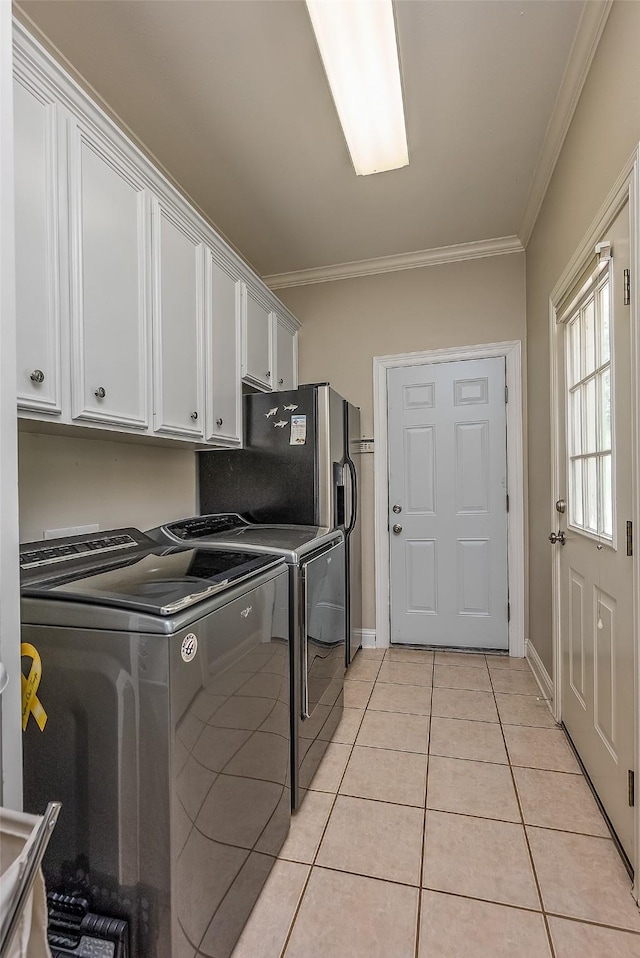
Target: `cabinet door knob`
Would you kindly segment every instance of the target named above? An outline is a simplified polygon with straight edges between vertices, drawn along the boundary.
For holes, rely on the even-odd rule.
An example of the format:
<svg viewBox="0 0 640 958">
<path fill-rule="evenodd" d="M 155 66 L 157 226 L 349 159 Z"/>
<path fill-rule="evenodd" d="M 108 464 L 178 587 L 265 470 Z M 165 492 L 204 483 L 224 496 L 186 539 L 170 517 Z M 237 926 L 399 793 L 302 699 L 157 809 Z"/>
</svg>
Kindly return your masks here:
<svg viewBox="0 0 640 958">
<path fill-rule="evenodd" d="M 279 385 L 283 385 L 284 384 L 284 380 L 285 379 L 281 378 L 279 380 Z"/>
<path fill-rule="evenodd" d="M 268 371 L 266 373 L 266 378 L 271 378 L 271 373 L 272 372 Z"/>
<path fill-rule="evenodd" d="M 220 427 L 223 425 L 223 418 L 221 417 L 216 419 L 216 424 L 219 428 Z"/>
<path fill-rule="evenodd" d="M 30 375 L 30 380 L 37 384 L 42 384 L 45 379 L 45 375 L 43 371 L 39 369 L 35 369 Z"/>
<path fill-rule="evenodd" d="M 195 421 L 198 419 L 198 413 L 199 412 L 195 411 L 191 413 L 191 419 Z"/>
<path fill-rule="evenodd" d="M 94 395 L 99 399 L 104 399 L 106 395 L 106 391 L 104 387 L 100 386 L 94 391 Z"/>
</svg>

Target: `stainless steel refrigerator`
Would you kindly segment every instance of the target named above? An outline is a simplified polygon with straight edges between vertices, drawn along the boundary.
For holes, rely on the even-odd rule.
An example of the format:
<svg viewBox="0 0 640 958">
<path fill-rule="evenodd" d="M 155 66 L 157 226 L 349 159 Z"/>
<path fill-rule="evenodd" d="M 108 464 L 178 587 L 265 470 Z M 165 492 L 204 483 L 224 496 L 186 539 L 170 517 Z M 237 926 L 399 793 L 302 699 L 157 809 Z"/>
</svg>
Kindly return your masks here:
<svg viewBox="0 0 640 958">
<path fill-rule="evenodd" d="M 237 512 L 256 523 L 282 523 L 343 529 L 346 541 L 346 576 L 347 622 L 346 665 L 350 662 L 361 644 L 362 595 L 361 590 L 361 543 L 359 509 L 359 466 L 360 412 L 326 384 L 313 384 L 282 392 L 249 394 L 244 397 L 244 448 L 239 450 L 216 450 L 199 453 L 199 513 Z"/>
</svg>

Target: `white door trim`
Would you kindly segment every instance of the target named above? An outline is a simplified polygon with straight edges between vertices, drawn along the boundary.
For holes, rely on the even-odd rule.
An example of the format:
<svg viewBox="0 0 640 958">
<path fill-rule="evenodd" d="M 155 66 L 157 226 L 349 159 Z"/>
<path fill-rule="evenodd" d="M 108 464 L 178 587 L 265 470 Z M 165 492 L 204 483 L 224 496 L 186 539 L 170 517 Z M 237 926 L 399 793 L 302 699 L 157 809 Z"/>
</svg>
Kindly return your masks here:
<svg viewBox="0 0 640 958">
<path fill-rule="evenodd" d="M 20 810 L 22 806 L 21 662 L 20 655 L 20 598 L 18 540 L 18 469 L 17 460 L 15 268 L 14 205 L 13 77 L 12 72 L 12 25 L 10 4 L 0 3 L 0 310 L 0 446 L 2 453 L 0 460 L 0 657 L 9 679 L 0 699 L 0 805 Z"/>
<path fill-rule="evenodd" d="M 638 536 L 640 532 L 640 417 L 638 413 L 640 398 L 640 304 L 638 285 L 640 274 L 640 145 L 629 159 L 591 224 L 581 243 L 550 294 L 549 309 L 551 457 L 551 476 L 550 529 L 556 529 L 555 499 L 559 498 L 561 459 L 555 412 L 561 393 L 557 354 L 557 307 L 593 255 L 594 246 L 628 200 L 629 206 L 631 286 L 630 314 L 632 398 L 631 408 L 632 424 L 632 514 L 635 543 L 633 562 L 633 631 L 636 639 L 634 699 L 636 713 L 634 717 L 635 741 L 636 796 L 640 785 L 640 641 L 638 631 L 640 620 L 640 564 L 638 560 Z M 555 549 L 552 556 L 552 627 L 554 716 L 559 723 L 562 719 L 562 655 L 560 645 L 560 551 Z M 640 903 L 640 803 L 636 797 L 635 812 L 635 873 L 634 896 Z"/>
<path fill-rule="evenodd" d="M 504 357 L 506 361 L 506 380 L 509 398 L 507 406 L 507 460 L 509 505 L 507 538 L 509 579 L 509 597 L 511 613 L 509 625 L 509 655 L 521 657 L 525 654 L 524 624 L 525 596 L 523 427 L 522 349 L 520 340 L 507 342 L 430 350 L 401 354 L 373 357 L 374 399 L 374 449 L 375 541 L 376 626 L 377 648 L 387 648 L 390 643 L 390 584 L 388 502 L 387 370 L 391 368 L 445 362 Z"/>
</svg>

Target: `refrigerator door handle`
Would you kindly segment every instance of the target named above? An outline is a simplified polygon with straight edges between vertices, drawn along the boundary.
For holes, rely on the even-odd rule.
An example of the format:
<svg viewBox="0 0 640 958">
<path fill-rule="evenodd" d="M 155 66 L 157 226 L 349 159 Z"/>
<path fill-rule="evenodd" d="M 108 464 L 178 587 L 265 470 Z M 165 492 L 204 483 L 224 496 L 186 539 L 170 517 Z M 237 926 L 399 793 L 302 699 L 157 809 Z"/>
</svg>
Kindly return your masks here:
<svg viewBox="0 0 640 958">
<path fill-rule="evenodd" d="M 358 494 L 357 471 L 355 465 L 350 457 L 346 456 L 345 462 L 351 477 L 352 486 L 351 493 L 351 516 L 349 524 L 345 531 L 346 537 L 352 532 L 356 525 L 358 514 Z"/>
<path fill-rule="evenodd" d="M 310 719 L 309 706 L 308 665 L 308 650 L 307 577 L 306 566 L 302 564 L 301 571 L 301 610 L 302 666 L 301 673 L 302 687 L 301 691 L 302 701 L 302 719 Z"/>
</svg>

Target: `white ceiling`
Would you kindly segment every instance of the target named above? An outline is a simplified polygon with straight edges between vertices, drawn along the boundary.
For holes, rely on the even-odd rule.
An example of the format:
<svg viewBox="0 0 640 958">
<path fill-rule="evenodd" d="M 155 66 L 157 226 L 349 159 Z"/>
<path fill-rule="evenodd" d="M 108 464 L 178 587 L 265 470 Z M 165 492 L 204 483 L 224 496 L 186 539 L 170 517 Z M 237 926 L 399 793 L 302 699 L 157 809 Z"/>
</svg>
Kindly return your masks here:
<svg viewBox="0 0 640 958">
<path fill-rule="evenodd" d="M 205 213 L 263 276 L 516 235 L 532 212 L 527 202 L 556 102 L 585 4 L 577 0 L 395 0 L 410 155 L 409 167 L 367 177 L 355 177 L 318 54 L 305 5 L 299 0 L 91 0 L 25 0 L 19 5 L 131 129 Z"/>
</svg>

